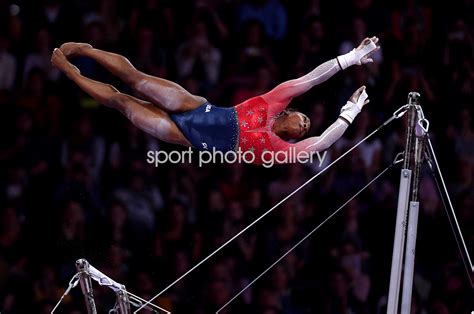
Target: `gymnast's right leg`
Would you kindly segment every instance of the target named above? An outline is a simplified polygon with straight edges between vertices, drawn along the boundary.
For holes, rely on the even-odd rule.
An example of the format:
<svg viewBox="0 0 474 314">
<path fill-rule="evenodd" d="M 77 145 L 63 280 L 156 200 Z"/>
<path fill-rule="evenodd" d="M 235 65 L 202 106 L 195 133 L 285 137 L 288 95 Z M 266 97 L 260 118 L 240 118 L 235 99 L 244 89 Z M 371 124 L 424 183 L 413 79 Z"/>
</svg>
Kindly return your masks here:
<svg viewBox="0 0 474 314">
<path fill-rule="evenodd" d="M 67 60 L 63 53 L 59 49 L 55 49 L 52 56 L 51 63 L 63 72 L 83 90 L 97 101 L 107 106 L 118 110 L 123 114 L 137 127 L 162 141 L 187 146 L 192 146 L 176 125 L 170 118 L 167 113 L 150 103 L 119 92 L 117 89 L 110 85 L 90 79 L 81 75 L 79 70 Z"/>
<path fill-rule="evenodd" d="M 93 59 L 103 66 L 109 71 L 146 98 L 146 99 L 170 112 L 179 112 L 188 111 L 196 108 L 208 101 L 204 98 L 199 96 L 193 95 L 181 86 L 173 82 L 146 74 L 136 69 L 127 58 L 118 54 L 109 52 L 94 48 L 89 44 L 69 42 L 61 45 L 60 49 L 66 57 L 75 56 L 85 56 Z"/>
</svg>

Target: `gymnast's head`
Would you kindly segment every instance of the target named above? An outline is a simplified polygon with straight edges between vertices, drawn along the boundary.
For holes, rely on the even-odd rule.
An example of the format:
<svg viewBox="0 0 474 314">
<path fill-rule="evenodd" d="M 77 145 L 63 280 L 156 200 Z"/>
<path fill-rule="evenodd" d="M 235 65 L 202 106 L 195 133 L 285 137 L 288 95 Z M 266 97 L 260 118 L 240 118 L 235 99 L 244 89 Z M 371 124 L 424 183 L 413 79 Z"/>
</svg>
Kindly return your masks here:
<svg viewBox="0 0 474 314">
<path fill-rule="evenodd" d="M 302 138 L 310 129 L 310 119 L 304 114 L 293 109 L 286 109 L 277 116 L 272 128 L 274 133 L 284 140 L 289 140 Z"/>
</svg>

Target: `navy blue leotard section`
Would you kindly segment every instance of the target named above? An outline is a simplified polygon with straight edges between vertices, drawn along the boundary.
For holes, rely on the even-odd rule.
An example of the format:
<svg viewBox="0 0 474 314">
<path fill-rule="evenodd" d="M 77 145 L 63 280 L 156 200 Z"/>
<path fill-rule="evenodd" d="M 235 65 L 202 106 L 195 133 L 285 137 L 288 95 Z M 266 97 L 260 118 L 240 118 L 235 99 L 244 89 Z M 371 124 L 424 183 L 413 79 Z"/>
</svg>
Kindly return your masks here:
<svg viewBox="0 0 474 314">
<path fill-rule="evenodd" d="M 190 141 L 194 148 L 201 150 L 212 150 L 214 147 L 216 151 L 228 152 L 226 151 L 235 151 L 239 136 L 239 129 L 236 111 L 234 108 L 226 108 L 214 106 L 207 102 L 202 105 L 192 110 L 180 113 L 176 113 L 169 115 L 176 124 L 186 138 Z"/>
</svg>

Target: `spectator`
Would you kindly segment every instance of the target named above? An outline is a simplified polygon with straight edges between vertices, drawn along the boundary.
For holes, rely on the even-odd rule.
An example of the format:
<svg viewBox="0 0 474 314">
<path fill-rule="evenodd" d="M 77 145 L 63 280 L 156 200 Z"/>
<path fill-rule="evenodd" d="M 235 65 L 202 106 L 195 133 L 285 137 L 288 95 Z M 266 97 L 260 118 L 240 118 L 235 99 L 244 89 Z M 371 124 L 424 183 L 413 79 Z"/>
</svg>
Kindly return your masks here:
<svg viewBox="0 0 474 314">
<path fill-rule="evenodd" d="M 81 22 L 80 24 L 81 14 L 77 14 L 79 11 L 74 2 L 65 2 L 58 0 L 46 0 L 39 2 L 31 3 L 25 6 L 26 7 L 24 20 L 28 21 L 25 28 L 29 30 L 29 32 L 34 34 L 39 28 L 46 28 L 51 35 L 53 46 L 57 46 L 61 43 L 68 40 L 79 40 Z"/>
<path fill-rule="evenodd" d="M 248 20 L 244 26 L 243 39 L 243 44 L 239 51 L 240 66 L 240 70 L 245 72 L 248 75 L 253 76 L 256 69 L 266 66 L 270 68 L 271 71 L 276 72 L 276 66 L 273 60 L 273 56 L 267 42 L 267 37 L 265 33 L 263 25 L 258 20 Z"/>
<path fill-rule="evenodd" d="M 85 161 L 87 169 L 90 169 L 93 179 L 97 180 L 103 165 L 105 153 L 105 144 L 104 139 L 100 136 L 95 135 L 91 119 L 86 115 L 82 115 L 75 122 L 76 126 L 70 138 L 62 143 L 62 156 L 61 158 L 63 166 L 71 159 L 74 152 L 82 152 L 87 159 Z"/>
<path fill-rule="evenodd" d="M 176 12 L 172 10 L 170 3 L 166 1 L 152 0 L 143 0 L 138 3 L 139 4 L 132 7 L 128 25 L 130 34 L 136 34 L 139 28 L 142 27 L 153 29 L 157 42 L 162 42 L 165 47 L 168 47 L 175 44 L 177 29 L 178 25 Z"/>
<path fill-rule="evenodd" d="M 143 242 L 154 231 L 156 220 L 155 215 L 163 206 L 163 199 L 159 189 L 156 185 L 146 183 L 143 173 L 135 172 L 136 173 L 131 173 L 126 187 L 116 189 L 114 195 L 116 198 L 125 204 L 128 211 L 128 215 L 135 235 Z"/>
<path fill-rule="evenodd" d="M 58 228 L 55 240 L 56 248 L 57 250 L 61 251 L 61 257 L 58 257 L 60 265 L 67 267 L 66 265 L 74 261 L 77 256 L 83 254 L 86 249 L 86 238 L 87 234 L 86 227 L 86 215 L 83 208 L 79 202 L 72 200 L 68 200 L 64 205 L 59 214 L 60 215 Z"/>
<path fill-rule="evenodd" d="M 136 49 L 135 55 L 132 59 L 137 68 L 142 71 L 158 77 L 165 77 L 168 75 L 167 70 L 167 58 L 166 53 L 163 48 L 158 45 L 152 29 L 145 27 L 140 27 L 136 32 L 134 46 Z"/>
<path fill-rule="evenodd" d="M 117 44 L 120 39 L 120 35 L 125 26 L 123 21 L 118 13 L 118 5 L 116 0 L 101 0 L 95 5 L 97 6 L 94 11 L 89 13 L 84 16 L 85 24 L 87 24 L 92 21 L 99 21 L 103 24 L 104 28 L 105 40 L 105 46 L 112 46 Z"/>
<path fill-rule="evenodd" d="M 296 76 L 304 75 L 312 70 L 317 66 L 328 60 L 331 54 L 330 47 L 327 40 L 325 26 L 322 20 L 316 16 L 308 16 L 303 24 L 304 28 L 299 38 L 299 43 L 300 47 L 297 53 L 298 57 L 296 65 Z"/>
<path fill-rule="evenodd" d="M 28 73 L 25 79 L 24 87 L 22 95 L 18 98 L 18 106 L 36 113 L 40 111 L 45 107 L 47 107 L 47 103 L 48 99 L 46 88 L 47 83 L 46 80 L 46 72 L 39 68 L 32 68 Z"/>
<path fill-rule="evenodd" d="M 50 35 L 46 29 L 43 28 L 38 31 L 36 39 L 36 47 L 35 51 L 31 52 L 26 56 L 24 69 L 23 73 L 23 77 L 25 78 L 29 77 L 31 71 L 35 68 L 41 69 L 47 76 L 48 80 L 52 81 L 56 81 L 59 79 L 60 73 L 58 69 L 52 67 L 50 60 L 51 58 L 52 44 Z"/>
<path fill-rule="evenodd" d="M 60 298 L 63 292 L 59 284 L 55 270 L 51 265 L 46 265 L 41 267 L 40 276 L 33 284 L 34 298 L 36 303 L 43 303 L 47 302 L 54 303 Z"/>
<path fill-rule="evenodd" d="M 467 109 L 463 109 L 460 114 L 460 128 L 457 133 L 454 140 L 455 142 L 455 150 L 458 155 L 464 157 L 472 164 L 474 164 L 474 131 L 472 125 L 472 117 L 471 112 Z"/>
<path fill-rule="evenodd" d="M 160 145 L 156 139 L 141 131 L 132 124 L 127 124 L 125 128 L 125 135 L 110 144 L 108 160 L 109 161 L 105 165 L 108 171 L 107 175 L 104 179 L 103 183 L 110 183 L 111 188 L 117 188 L 124 184 L 125 184 L 124 179 L 131 168 L 129 165 L 133 163 L 132 161 L 141 160 L 141 156 L 143 156 L 149 151 L 156 151 L 160 150 Z"/>
<path fill-rule="evenodd" d="M 106 239 L 104 244 L 108 247 L 112 245 L 116 245 L 123 248 L 124 254 L 127 249 L 129 250 L 134 248 L 133 242 L 134 238 L 130 225 L 128 218 L 127 210 L 123 204 L 115 200 L 108 208 L 105 226 L 102 226 L 100 229 L 104 231 Z"/>
<path fill-rule="evenodd" d="M 8 38 L 4 35 L 0 35 L 0 90 L 6 90 L 11 91 L 14 85 L 17 71 L 17 62 L 15 56 L 8 52 L 9 46 L 9 42 Z"/>
<path fill-rule="evenodd" d="M 176 58 L 176 62 L 178 74 L 178 78 L 182 79 L 188 76 L 195 76 L 199 81 L 201 89 L 207 90 L 215 84 L 219 78 L 221 61 L 221 53 L 216 47 L 212 45 L 209 38 L 206 24 L 202 21 L 197 20 L 194 24 L 189 26 L 188 34 L 188 39 L 181 44 L 177 49 Z"/>
<path fill-rule="evenodd" d="M 256 96 L 261 95 L 269 91 L 272 86 L 272 73 L 268 67 L 263 66 L 256 70 L 256 75 L 254 74 L 253 84 L 249 87 L 238 88 L 233 96 L 232 102 L 232 106 L 239 104 L 248 99 Z"/>
<path fill-rule="evenodd" d="M 286 35 L 287 27 L 287 13 L 285 8 L 279 0 L 248 0 L 243 3 L 240 8 L 238 14 L 239 14 L 238 19 L 240 25 L 241 25 L 250 20 L 257 20 L 261 22 L 265 29 L 267 36 L 274 41 L 282 41 Z"/>
</svg>

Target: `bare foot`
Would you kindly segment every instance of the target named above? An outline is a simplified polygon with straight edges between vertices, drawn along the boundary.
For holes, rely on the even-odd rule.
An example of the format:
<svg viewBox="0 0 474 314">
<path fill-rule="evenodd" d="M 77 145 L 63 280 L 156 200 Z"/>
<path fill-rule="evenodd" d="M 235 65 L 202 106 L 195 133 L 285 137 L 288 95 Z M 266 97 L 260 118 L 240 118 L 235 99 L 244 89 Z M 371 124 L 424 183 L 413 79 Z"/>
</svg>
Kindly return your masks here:
<svg viewBox="0 0 474 314">
<path fill-rule="evenodd" d="M 93 47 L 89 44 L 85 43 L 68 42 L 63 44 L 60 47 L 60 49 L 65 56 L 68 57 L 78 55 L 82 54 L 81 53 L 82 49 L 86 49 L 91 48 Z"/>
<path fill-rule="evenodd" d="M 52 55 L 51 59 L 51 63 L 57 68 L 64 73 L 69 77 L 75 74 L 80 74 L 80 70 L 75 66 L 69 62 L 61 50 L 57 48 L 55 48 Z"/>
</svg>

